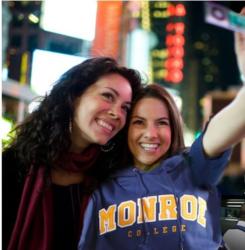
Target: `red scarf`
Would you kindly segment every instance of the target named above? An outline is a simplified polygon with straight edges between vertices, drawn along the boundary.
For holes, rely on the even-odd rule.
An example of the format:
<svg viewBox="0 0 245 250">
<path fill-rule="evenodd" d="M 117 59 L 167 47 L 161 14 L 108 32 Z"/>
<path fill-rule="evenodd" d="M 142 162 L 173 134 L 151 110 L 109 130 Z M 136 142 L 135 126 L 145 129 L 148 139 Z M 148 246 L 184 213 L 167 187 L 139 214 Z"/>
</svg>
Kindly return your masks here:
<svg viewBox="0 0 245 250">
<path fill-rule="evenodd" d="M 42 250 L 52 250 L 53 224 L 53 201 L 51 184 L 47 186 L 47 177 L 45 174 L 45 167 L 41 166 L 36 170 L 31 168 L 29 173 L 26 177 L 21 199 L 19 206 L 15 224 L 13 230 L 8 248 L 8 250 L 31 250 L 35 249 Z M 71 153 L 67 154 L 60 162 L 59 166 L 61 166 L 65 169 L 71 172 L 85 172 L 95 161 L 99 153 L 99 149 L 94 146 L 89 148 L 81 154 Z M 89 199 L 89 195 L 82 197 L 81 212 L 80 225 L 82 225 L 84 212 L 86 208 Z M 89 178 L 85 179 L 85 185 L 90 180 Z"/>
</svg>

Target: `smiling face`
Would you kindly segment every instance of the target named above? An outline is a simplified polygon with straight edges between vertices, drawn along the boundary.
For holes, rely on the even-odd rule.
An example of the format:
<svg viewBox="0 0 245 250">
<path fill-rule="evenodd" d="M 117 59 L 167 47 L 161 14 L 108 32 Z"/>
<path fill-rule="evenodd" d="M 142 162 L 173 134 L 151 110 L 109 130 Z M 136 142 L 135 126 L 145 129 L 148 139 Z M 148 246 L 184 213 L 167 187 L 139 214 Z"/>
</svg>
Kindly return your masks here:
<svg viewBox="0 0 245 250">
<path fill-rule="evenodd" d="M 128 136 L 128 145 L 131 152 L 133 156 L 136 167 L 145 170 L 149 170 L 156 166 L 169 150 L 171 143 L 171 130 L 169 118 L 169 113 L 167 108 L 165 104 L 160 100 L 156 98 L 150 97 L 145 97 L 139 101 L 135 106 L 131 116 L 129 127 Z"/>
<path fill-rule="evenodd" d="M 94 84 L 87 88 L 83 94 L 76 100 L 75 105 L 73 124 L 71 137 L 72 143 L 71 151 L 80 151 L 93 143 L 102 145 L 105 144 L 122 129 L 126 121 L 127 112 L 130 106 L 132 95 L 132 90 L 130 84 L 125 78 L 118 74 L 113 73 L 101 77 Z"/>
</svg>

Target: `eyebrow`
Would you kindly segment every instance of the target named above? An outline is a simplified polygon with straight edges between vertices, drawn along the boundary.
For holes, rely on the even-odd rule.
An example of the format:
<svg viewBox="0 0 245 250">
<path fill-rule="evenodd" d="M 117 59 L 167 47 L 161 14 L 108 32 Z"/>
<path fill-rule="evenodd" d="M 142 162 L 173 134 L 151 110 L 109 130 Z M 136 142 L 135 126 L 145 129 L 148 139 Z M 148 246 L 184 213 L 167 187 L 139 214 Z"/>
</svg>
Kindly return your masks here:
<svg viewBox="0 0 245 250">
<path fill-rule="evenodd" d="M 119 96 L 119 93 L 114 89 L 110 87 L 104 87 L 112 91 L 112 93 L 113 91 L 115 95 L 118 96 Z"/>
<path fill-rule="evenodd" d="M 157 121 L 162 120 L 171 120 L 169 118 L 165 117 L 160 117 L 162 118 L 158 118 Z"/>
<path fill-rule="evenodd" d="M 136 116 L 131 116 L 131 120 L 133 118 L 144 119 L 144 120 L 148 118 L 144 117 L 141 117 L 143 116 L 134 115 Z M 169 122 L 170 119 L 166 117 L 161 117 L 156 119 L 157 121 L 162 120 L 168 120 Z"/>
<path fill-rule="evenodd" d="M 110 87 L 104 87 L 110 90 L 118 97 L 121 95 L 118 93 L 119 92 L 114 89 Z M 126 101 L 125 104 L 130 105 L 133 103 Z"/>
</svg>

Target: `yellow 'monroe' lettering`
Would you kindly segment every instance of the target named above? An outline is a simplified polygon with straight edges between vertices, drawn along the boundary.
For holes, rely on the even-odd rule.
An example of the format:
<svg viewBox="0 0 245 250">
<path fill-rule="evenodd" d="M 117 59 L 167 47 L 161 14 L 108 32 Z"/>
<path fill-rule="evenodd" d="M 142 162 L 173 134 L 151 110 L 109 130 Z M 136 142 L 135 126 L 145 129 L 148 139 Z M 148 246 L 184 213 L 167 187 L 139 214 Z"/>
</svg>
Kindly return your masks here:
<svg viewBox="0 0 245 250">
<path fill-rule="evenodd" d="M 197 200 L 195 196 L 191 195 L 184 195 L 180 198 L 181 210 L 181 216 L 183 219 L 193 221 L 197 219 Z"/>
<path fill-rule="evenodd" d="M 199 210 L 198 215 L 197 222 L 204 227 L 206 227 L 206 220 L 205 215 L 207 208 L 207 204 L 205 200 L 200 197 L 198 197 Z"/>
<path fill-rule="evenodd" d="M 159 216 L 159 220 L 173 220 L 177 219 L 177 217 L 176 204 L 174 195 L 170 194 L 172 195 L 159 195 L 159 205 L 160 209 Z"/>
<path fill-rule="evenodd" d="M 100 235 L 116 230 L 117 225 L 122 228 L 128 227 L 136 223 L 138 224 L 146 222 L 154 222 L 158 219 L 159 221 L 172 220 L 177 220 L 177 209 L 176 202 L 175 198 L 173 194 L 167 194 L 165 195 L 151 196 L 139 198 L 137 200 L 137 204 L 132 200 L 122 202 L 118 205 L 116 204 L 110 205 L 107 209 L 103 209 L 99 210 L 99 229 Z M 206 228 L 206 220 L 207 202 L 203 198 L 185 194 L 180 197 L 179 207 L 180 211 L 180 215 L 184 220 L 189 221 L 197 221 L 197 223 Z M 164 227 L 162 229 L 162 233 L 167 233 L 168 229 Z M 171 232 L 176 232 L 177 228 L 173 227 Z M 127 236 L 131 238 L 132 234 L 130 230 Z M 181 230 L 184 231 L 186 230 L 185 224 Z M 154 231 L 154 234 L 158 234 L 158 231 Z M 115 217 L 117 212 L 117 218 Z"/>
<path fill-rule="evenodd" d="M 105 233 L 110 232 L 116 229 L 115 215 L 116 209 L 116 204 L 109 206 L 107 210 L 103 209 L 99 210 L 99 227 L 100 235 L 101 235 Z"/>
<path fill-rule="evenodd" d="M 122 202 L 118 207 L 118 226 L 123 228 L 134 224 L 136 220 L 136 204 L 134 201 L 130 200 L 128 201 Z"/>
<path fill-rule="evenodd" d="M 156 221 L 156 210 L 157 196 L 148 196 L 150 197 L 145 197 L 137 200 L 138 206 L 138 212 L 137 223 L 149 222 L 153 222 Z"/>
</svg>

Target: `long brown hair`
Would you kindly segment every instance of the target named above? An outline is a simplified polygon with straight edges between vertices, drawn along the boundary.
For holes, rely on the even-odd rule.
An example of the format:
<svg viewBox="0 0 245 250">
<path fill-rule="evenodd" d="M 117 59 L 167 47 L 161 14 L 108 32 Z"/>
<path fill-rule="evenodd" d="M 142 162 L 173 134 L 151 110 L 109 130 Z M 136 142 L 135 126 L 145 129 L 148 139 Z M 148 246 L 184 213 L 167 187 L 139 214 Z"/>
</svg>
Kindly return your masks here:
<svg viewBox="0 0 245 250">
<path fill-rule="evenodd" d="M 179 152 L 185 148 L 184 142 L 183 131 L 183 124 L 181 115 L 179 110 L 173 98 L 169 92 L 163 87 L 157 84 L 151 84 L 142 88 L 138 93 L 133 102 L 133 103 L 131 111 L 131 114 L 135 106 L 141 99 L 149 97 L 156 98 L 162 102 L 167 106 L 169 112 L 171 129 L 172 135 L 172 140 L 171 145 L 169 151 L 169 155 L 171 156 Z"/>
<path fill-rule="evenodd" d="M 170 147 L 166 157 L 172 156 L 183 151 L 185 148 L 183 132 L 183 123 L 181 115 L 179 110 L 173 98 L 169 92 L 163 87 L 157 84 L 150 84 L 143 87 L 138 91 L 136 96 L 133 101 L 129 119 L 137 103 L 144 98 L 149 98 L 147 97 L 155 98 L 159 100 L 167 106 L 169 113 L 171 130 L 172 138 Z M 129 164 L 133 164 L 133 157 L 130 152 L 128 147 L 125 147 L 122 161 L 123 163 L 120 167 L 124 167 Z M 126 127 L 129 128 L 129 122 Z"/>
</svg>

